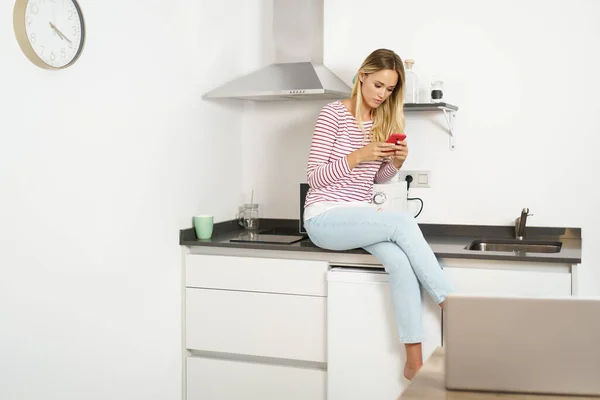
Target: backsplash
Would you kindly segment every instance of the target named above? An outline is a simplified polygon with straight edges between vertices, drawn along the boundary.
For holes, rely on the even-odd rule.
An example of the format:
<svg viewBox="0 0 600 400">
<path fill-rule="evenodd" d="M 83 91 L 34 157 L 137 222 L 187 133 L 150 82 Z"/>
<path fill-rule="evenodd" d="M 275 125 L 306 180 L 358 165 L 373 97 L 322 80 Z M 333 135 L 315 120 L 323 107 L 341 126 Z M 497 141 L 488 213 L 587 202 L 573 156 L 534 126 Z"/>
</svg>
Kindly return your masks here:
<svg viewBox="0 0 600 400">
<path fill-rule="evenodd" d="M 306 182 L 306 165 L 316 117 L 322 106 L 328 103 L 327 99 L 317 101 L 297 101 L 270 103 L 247 103 L 243 124 L 245 128 L 242 137 L 242 183 L 243 197 L 249 199 L 254 189 L 254 200 L 260 204 L 262 217 L 299 219 L 299 183 Z"/>
<path fill-rule="evenodd" d="M 581 226 L 579 210 L 574 207 L 569 214 L 557 213 L 557 207 L 564 204 L 563 190 L 575 185 L 577 181 L 565 181 L 563 185 L 550 184 L 554 179 L 546 173 L 548 155 L 559 151 L 545 142 L 534 143 L 535 136 L 523 136 L 519 139 L 523 146 L 517 147 L 508 143 L 503 146 L 510 147 L 510 156 L 498 150 L 501 145 L 500 134 L 494 135 L 485 132 L 501 131 L 503 127 L 482 124 L 476 115 L 470 115 L 471 107 L 461 107 L 457 113 L 457 145 L 454 151 L 448 150 L 448 136 L 443 113 L 406 113 L 406 132 L 408 136 L 409 154 L 404 169 L 430 171 L 430 189 L 411 189 L 410 197 L 422 197 L 425 203 L 419 222 L 473 224 L 511 224 L 523 207 L 529 207 L 534 215 L 530 221 L 530 225 Z M 247 201 L 254 189 L 254 200 L 261 205 L 261 216 L 273 218 L 298 218 L 299 196 L 298 183 L 306 181 L 306 164 L 315 122 L 320 109 L 329 101 L 291 101 L 287 102 L 248 102 L 244 112 L 242 142 L 242 201 Z M 559 176 L 566 171 L 554 171 L 555 176 Z M 532 178 L 522 179 L 524 171 Z M 523 159 L 521 166 L 513 161 Z"/>
</svg>

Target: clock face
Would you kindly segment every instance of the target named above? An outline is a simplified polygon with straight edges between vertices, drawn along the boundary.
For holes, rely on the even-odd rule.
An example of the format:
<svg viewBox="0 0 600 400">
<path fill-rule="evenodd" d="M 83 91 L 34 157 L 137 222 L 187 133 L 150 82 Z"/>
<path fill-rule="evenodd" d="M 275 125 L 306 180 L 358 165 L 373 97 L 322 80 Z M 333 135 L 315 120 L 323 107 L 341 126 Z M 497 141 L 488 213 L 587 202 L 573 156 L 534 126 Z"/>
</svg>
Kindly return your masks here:
<svg viewBox="0 0 600 400">
<path fill-rule="evenodd" d="M 37 65 L 43 68 L 56 69 L 64 68 L 75 62 L 79 56 L 83 48 L 85 33 L 85 28 L 82 13 L 76 0 L 17 0 L 15 5 L 14 22 L 17 38 L 21 47 L 29 59 Z"/>
</svg>

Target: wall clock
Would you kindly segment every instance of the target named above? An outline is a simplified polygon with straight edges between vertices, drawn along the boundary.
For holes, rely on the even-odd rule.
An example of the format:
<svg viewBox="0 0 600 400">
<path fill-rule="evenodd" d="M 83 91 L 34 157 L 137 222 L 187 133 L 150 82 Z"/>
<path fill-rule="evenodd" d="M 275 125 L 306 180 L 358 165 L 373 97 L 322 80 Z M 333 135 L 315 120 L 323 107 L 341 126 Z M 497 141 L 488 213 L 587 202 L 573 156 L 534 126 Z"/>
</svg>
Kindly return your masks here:
<svg viewBox="0 0 600 400">
<path fill-rule="evenodd" d="M 22 51 L 29 60 L 38 67 L 46 69 L 64 69 L 74 64 L 80 56 L 84 47 L 85 35 L 85 26 L 82 12 L 76 0 L 16 0 L 13 15 L 13 24 L 16 38 Z"/>
</svg>

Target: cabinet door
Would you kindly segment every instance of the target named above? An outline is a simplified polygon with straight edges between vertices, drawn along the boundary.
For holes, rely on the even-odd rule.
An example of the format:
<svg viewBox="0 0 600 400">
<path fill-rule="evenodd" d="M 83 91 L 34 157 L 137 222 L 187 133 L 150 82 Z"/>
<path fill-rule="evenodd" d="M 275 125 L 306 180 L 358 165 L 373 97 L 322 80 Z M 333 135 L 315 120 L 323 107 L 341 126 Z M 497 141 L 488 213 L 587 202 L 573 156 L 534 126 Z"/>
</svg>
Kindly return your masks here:
<svg viewBox="0 0 600 400">
<path fill-rule="evenodd" d="M 186 386 L 187 400 L 238 400 L 242 399 L 279 400 L 326 400 L 326 374 L 324 370 L 286 366 L 272 365 L 238 361 L 192 357 L 187 358 L 187 381 Z"/>
<path fill-rule="evenodd" d="M 193 350 L 198 350 L 320 362 L 326 362 L 326 297 L 288 295 L 188 288 L 186 292 L 186 348 Z"/>
<path fill-rule="evenodd" d="M 334 269 L 328 275 L 328 400 L 397 399 L 409 383 L 403 376 L 405 357 L 404 345 L 400 341 L 392 303 L 387 274 L 374 272 L 357 272 L 341 269 Z M 425 314 L 423 320 L 426 337 L 423 347 L 423 356 L 425 361 L 437 347 L 441 345 L 441 335 L 440 308 L 424 293 Z"/>
<path fill-rule="evenodd" d="M 548 264 L 524 263 L 507 263 L 488 261 L 467 262 L 459 261 L 441 262 L 445 272 L 456 288 L 457 293 L 472 294 L 545 297 L 550 296 L 571 296 L 571 275 L 567 266 L 558 264 L 554 265 Z"/>
<path fill-rule="evenodd" d="M 186 269 L 185 286 L 188 287 L 263 292 L 317 296 L 326 296 L 326 273 L 328 269 L 328 263 L 323 261 L 298 260 L 206 255 L 188 254 L 186 258 Z"/>
</svg>

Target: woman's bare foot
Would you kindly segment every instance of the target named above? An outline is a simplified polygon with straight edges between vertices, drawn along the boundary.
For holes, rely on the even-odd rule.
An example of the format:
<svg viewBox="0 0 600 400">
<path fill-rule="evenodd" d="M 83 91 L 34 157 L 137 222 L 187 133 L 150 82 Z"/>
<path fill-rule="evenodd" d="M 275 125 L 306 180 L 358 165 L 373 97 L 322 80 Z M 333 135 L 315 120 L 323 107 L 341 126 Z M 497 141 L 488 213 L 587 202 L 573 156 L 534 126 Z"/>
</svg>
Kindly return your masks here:
<svg viewBox="0 0 600 400">
<path fill-rule="evenodd" d="M 412 380 L 413 378 L 423 365 L 415 366 L 409 365 L 408 362 L 405 364 L 404 373 L 404 377 L 408 380 Z"/>
<path fill-rule="evenodd" d="M 422 347 L 421 343 L 405 343 L 406 355 L 406 361 L 404 371 L 404 375 L 406 379 L 411 380 L 423 365 L 422 352 Z"/>
</svg>

